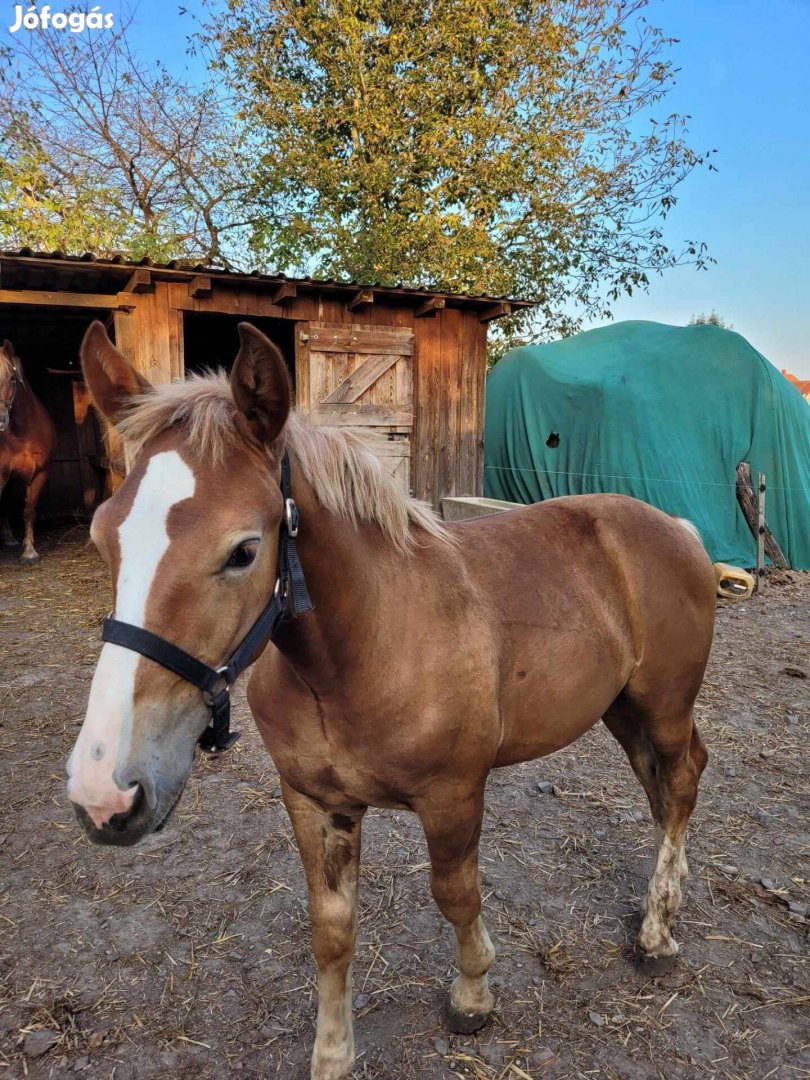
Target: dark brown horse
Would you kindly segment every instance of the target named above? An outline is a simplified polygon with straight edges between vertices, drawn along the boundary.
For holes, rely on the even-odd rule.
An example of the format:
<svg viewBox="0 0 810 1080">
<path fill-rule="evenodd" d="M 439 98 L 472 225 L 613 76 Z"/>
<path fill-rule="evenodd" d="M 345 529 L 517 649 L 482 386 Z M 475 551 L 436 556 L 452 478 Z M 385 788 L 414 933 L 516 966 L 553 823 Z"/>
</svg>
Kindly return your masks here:
<svg viewBox="0 0 810 1080">
<path fill-rule="evenodd" d="M 253 327 L 241 326 L 242 346 L 230 379 L 217 375 L 141 393 L 138 378 L 96 323 L 82 347 L 85 376 L 99 410 L 120 429 L 134 465 L 121 490 L 96 513 L 91 533 L 112 574 L 116 619 L 160 636 L 215 668 L 231 655 L 275 590 L 283 504 L 280 473 L 286 449 L 301 520 L 298 548 L 314 610 L 282 623 L 256 663 L 248 689 L 250 707 L 278 770 L 307 877 L 320 995 L 312 1074 L 314 1080 L 337 1080 L 352 1069 L 351 968 L 355 941 L 361 821 L 369 805 L 416 811 L 427 835 L 433 896 L 456 932 L 459 973 L 451 988 L 448 1015 L 453 1030 L 475 1031 L 494 1007 L 486 976 L 495 954 L 481 917 L 478 852 L 486 779 L 491 769 L 546 755 L 570 743 L 602 719 L 624 748 L 649 800 L 659 842 L 638 942 L 643 955 L 662 959 L 678 952 L 671 933 L 686 872 L 685 837 L 706 755 L 692 717 L 713 638 L 715 573 L 693 529 L 639 501 L 611 494 L 566 498 L 445 529 L 424 506 L 406 498 L 355 435 L 309 426 L 291 412 L 288 374 L 279 351 Z M 92 840 L 128 845 L 164 824 L 182 792 L 210 711 L 197 687 L 127 647 L 108 642 L 101 651 L 84 724 L 68 765 L 69 797 Z"/>
<path fill-rule="evenodd" d="M 56 443 L 56 432 L 51 418 L 26 381 L 20 360 L 10 342 L 6 340 L 0 348 L 0 497 L 9 480 L 14 477 L 23 483 L 25 492 L 23 515 L 25 528 L 21 562 L 31 566 L 40 560 L 34 546 L 34 527 L 37 505 L 48 475 L 48 470 Z M 2 522 L 2 538 L 5 546 L 18 546 L 8 520 Z"/>
</svg>

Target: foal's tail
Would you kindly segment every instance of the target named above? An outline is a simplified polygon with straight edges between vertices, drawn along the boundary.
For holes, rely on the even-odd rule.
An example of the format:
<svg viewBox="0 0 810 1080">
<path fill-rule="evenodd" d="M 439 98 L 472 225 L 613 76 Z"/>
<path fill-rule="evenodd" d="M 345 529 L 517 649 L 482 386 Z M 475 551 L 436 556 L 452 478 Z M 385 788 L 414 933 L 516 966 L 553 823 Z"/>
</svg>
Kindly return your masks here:
<svg viewBox="0 0 810 1080">
<path fill-rule="evenodd" d="M 673 516 L 673 519 L 695 538 L 701 545 L 705 547 L 703 543 L 702 537 L 696 525 L 687 519 Z"/>
</svg>

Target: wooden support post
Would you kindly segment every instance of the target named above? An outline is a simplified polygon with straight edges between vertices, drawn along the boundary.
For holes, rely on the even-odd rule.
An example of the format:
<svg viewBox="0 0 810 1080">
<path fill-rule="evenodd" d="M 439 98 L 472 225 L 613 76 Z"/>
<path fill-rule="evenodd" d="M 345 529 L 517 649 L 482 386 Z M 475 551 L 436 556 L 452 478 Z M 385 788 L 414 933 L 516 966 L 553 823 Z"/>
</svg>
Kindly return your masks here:
<svg viewBox="0 0 810 1080">
<path fill-rule="evenodd" d="M 414 317 L 419 318 L 435 316 L 436 312 L 444 309 L 446 305 L 445 297 L 434 296 L 427 299 L 414 310 Z"/>
<path fill-rule="evenodd" d="M 73 408 L 79 458 L 79 468 L 82 486 L 84 511 L 90 515 L 95 507 L 98 495 L 97 480 L 92 464 L 97 449 L 91 409 L 91 401 L 89 393 L 83 380 L 77 378 L 72 380 Z"/>
<path fill-rule="evenodd" d="M 197 275 L 189 282 L 188 291 L 191 297 L 197 299 L 206 299 L 212 297 L 213 291 L 211 277 L 207 275 Z"/>
<path fill-rule="evenodd" d="M 512 308 L 510 303 L 506 302 L 498 302 L 483 309 L 479 314 L 479 322 L 486 323 L 499 318 L 511 314 Z"/>
<path fill-rule="evenodd" d="M 271 295 L 271 303 L 275 305 L 281 304 L 286 301 L 296 298 L 297 294 L 297 288 L 295 284 L 288 282 L 281 282 Z"/>
<path fill-rule="evenodd" d="M 151 271 L 144 268 L 140 268 L 135 270 L 122 291 L 136 293 L 140 294 L 154 291 Z"/>
<path fill-rule="evenodd" d="M 759 592 L 761 585 L 764 585 L 765 571 L 765 535 L 766 529 L 765 520 L 765 502 L 766 492 L 765 477 L 764 473 L 758 473 L 757 505 L 758 509 L 757 552 L 756 582 L 755 591 Z"/>
<path fill-rule="evenodd" d="M 135 310 L 136 304 L 134 298 L 135 294 L 120 292 L 117 297 L 117 306 L 115 310 L 119 311 L 125 314 L 129 314 Z"/>
<path fill-rule="evenodd" d="M 348 304 L 348 309 L 353 311 L 363 306 L 374 303 L 374 293 L 372 288 L 364 288 L 357 291 Z"/>
<path fill-rule="evenodd" d="M 754 492 L 750 466 L 748 462 L 742 462 L 737 466 L 736 477 L 736 496 L 742 512 L 754 539 L 759 543 L 759 511 L 758 500 Z M 774 566 L 781 568 L 787 568 L 789 564 L 776 539 L 771 532 L 766 521 L 764 523 L 764 551 Z"/>
</svg>

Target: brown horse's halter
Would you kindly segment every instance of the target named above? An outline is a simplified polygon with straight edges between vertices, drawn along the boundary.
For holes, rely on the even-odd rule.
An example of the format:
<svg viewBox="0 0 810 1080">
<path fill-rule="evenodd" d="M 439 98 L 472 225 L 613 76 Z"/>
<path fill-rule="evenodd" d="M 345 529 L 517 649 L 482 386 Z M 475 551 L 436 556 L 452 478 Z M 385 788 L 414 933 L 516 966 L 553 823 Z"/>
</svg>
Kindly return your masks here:
<svg viewBox="0 0 810 1080">
<path fill-rule="evenodd" d="M 312 609 L 295 543 L 299 528 L 299 514 L 291 493 L 290 461 L 285 451 L 281 465 L 281 488 L 285 510 L 280 527 L 276 584 L 271 601 L 260 615 L 241 643 L 221 667 L 212 668 L 177 646 L 142 628 L 107 617 L 103 625 L 102 640 L 134 651 L 152 660 L 202 690 L 205 702 L 212 710 L 212 720 L 198 740 L 204 750 L 215 752 L 230 749 L 241 734 L 230 730 L 230 688 L 239 676 L 253 661 L 262 643 L 273 634 L 282 621 Z"/>
<path fill-rule="evenodd" d="M 9 380 L 11 387 L 10 396 L 1 403 L 6 406 L 4 413 L 0 415 L 0 433 L 7 431 L 10 425 L 11 413 L 17 394 L 19 380 L 17 374 L 13 373 Z"/>
</svg>

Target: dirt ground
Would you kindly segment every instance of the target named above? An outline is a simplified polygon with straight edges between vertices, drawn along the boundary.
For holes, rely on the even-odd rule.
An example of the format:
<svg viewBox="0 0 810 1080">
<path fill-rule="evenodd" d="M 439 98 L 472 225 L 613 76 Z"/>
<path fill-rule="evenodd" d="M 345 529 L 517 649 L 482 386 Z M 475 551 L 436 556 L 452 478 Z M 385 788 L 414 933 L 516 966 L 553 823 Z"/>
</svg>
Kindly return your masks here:
<svg viewBox="0 0 810 1080">
<path fill-rule="evenodd" d="M 690 836 L 690 876 L 676 933 L 683 949 L 674 972 L 654 979 L 634 967 L 632 947 L 653 850 L 647 803 L 619 748 L 601 725 L 566 752 L 492 776 L 482 848 L 485 917 L 499 956 L 491 972 L 498 1003 L 493 1020 L 476 1037 L 451 1036 L 440 1024 L 440 1007 L 452 974 L 452 935 L 429 898 L 425 844 L 413 817 L 374 810 L 366 816 L 358 956 L 355 966 L 357 1077 L 409 1080 L 462 1076 L 496 1080 L 543 1077 L 793 1079 L 810 1074 L 808 794 L 807 749 L 810 736 L 810 575 L 781 574 L 750 602 L 721 607 L 712 662 L 698 708 L 699 725 L 711 756 Z M 64 764 L 81 722 L 109 595 L 105 572 L 79 529 L 45 538 L 41 567 L 26 572 L 4 551 L 0 563 L 0 1078 L 307 1078 L 315 1011 L 314 971 L 309 949 L 303 877 L 274 771 L 238 694 L 237 717 L 246 733 L 234 752 L 220 759 L 199 758 L 180 808 L 166 831 L 127 851 L 94 848 L 84 839 L 64 799 Z M 552 781 L 554 793 L 540 794 L 538 781 Z"/>
</svg>

